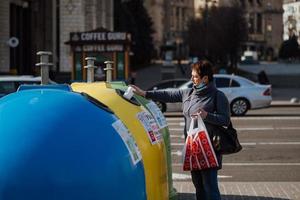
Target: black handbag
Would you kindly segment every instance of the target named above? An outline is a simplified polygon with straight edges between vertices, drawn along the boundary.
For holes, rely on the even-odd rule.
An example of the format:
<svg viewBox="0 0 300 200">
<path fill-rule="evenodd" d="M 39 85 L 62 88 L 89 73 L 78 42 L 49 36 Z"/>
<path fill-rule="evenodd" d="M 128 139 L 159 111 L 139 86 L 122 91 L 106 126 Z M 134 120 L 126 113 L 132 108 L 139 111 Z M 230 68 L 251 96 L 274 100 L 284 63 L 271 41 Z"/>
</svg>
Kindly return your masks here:
<svg viewBox="0 0 300 200">
<path fill-rule="evenodd" d="M 215 126 L 213 132 L 213 142 L 215 150 L 219 153 L 224 155 L 236 153 L 242 150 L 242 147 L 238 139 L 238 137 L 236 129 L 233 128 L 231 121 L 228 127 L 227 128 L 220 126 Z"/>
<path fill-rule="evenodd" d="M 231 120 L 227 128 L 222 126 L 213 125 L 212 130 L 212 140 L 214 147 L 216 151 L 217 152 L 224 155 L 236 153 L 242 150 L 242 147 L 238 139 L 237 131 L 233 128 Z M 216 109 L 217 107 L 217 92 L 216 92 L 214 101 L 215 107 Z"/>
</svg>

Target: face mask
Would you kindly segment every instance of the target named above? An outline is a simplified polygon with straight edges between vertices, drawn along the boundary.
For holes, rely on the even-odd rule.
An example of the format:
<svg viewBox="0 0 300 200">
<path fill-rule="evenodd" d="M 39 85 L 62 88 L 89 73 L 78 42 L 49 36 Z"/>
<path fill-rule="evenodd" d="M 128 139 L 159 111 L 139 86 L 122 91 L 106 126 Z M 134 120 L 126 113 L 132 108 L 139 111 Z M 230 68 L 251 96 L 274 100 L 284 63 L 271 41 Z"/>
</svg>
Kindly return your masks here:
<svg viewBox="0 0 300 200">
<path fill-rule="evenodd" d="M 205 87 L 206 85 L 206 84 L 203 80 L 200 84 L 196 85 L 195 86 L 196 89 L 199 90 Z"/>
</svg>

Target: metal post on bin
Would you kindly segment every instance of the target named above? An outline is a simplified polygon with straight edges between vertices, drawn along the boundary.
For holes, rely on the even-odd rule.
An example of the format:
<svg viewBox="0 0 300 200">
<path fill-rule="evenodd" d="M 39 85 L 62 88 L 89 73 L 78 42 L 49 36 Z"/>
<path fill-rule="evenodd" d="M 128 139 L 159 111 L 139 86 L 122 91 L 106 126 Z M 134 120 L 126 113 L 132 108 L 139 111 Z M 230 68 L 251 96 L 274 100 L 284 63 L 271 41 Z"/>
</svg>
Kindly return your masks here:
<svg viewBox="0 0 300 200">
<path fill-rule="evenodd" d="M 40 63 L 37 63 L 36 66 L 40 66 L 41 67 L 40 72 L 41 70 L 41 85 L 45 85 L 49 83 L 49 66 L 51 66 L 54 64 L 50 63 L 49 62 L 49 56 L 53 55 L 52 54 L 51 52 L 45 51 L 41 51 L 37 52 L 37 55 L 40 56 Z"/>
<path fill-rule="evenodd" d="M 106 72 L 106 80 L 107 82 L 111 82 L 112 80 L 112 69 L 113 71 L 112 64 L 115 62 L 110 61 L 106 61 L 104 62 L 106 66 L 106 68 L 104 69 Z"/>
<path fill-rule="evenodd" d="M 87 62 L 87 66 L 85 66 L 83 67 L 87 69 L 87 82 L 92 83 L 90 82 L 94 82 L 94 70 L 96 67 L 94 63 L 96 60 L 96 58 L 94 57 L 86 57 L 85 59 Z"/>
</svg>

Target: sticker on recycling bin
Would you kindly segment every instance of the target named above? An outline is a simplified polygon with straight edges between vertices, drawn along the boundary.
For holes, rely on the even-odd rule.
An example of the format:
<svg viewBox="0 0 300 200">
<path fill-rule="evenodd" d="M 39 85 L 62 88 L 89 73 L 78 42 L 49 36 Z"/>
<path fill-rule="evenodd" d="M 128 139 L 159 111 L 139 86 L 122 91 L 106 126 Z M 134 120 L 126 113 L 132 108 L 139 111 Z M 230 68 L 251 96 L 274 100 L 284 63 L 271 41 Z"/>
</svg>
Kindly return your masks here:
<svg viewBox="0 0 300 200">
<path fill-rule="evenodd" d="M 140 121 L 144 127 L 148 135 L 149 141 L 150 139 L 151 144 L 155 144 L 161 141 L 162 141 L 162 136 L 160 132 L 159 131 L 159 127 L 155 121 L 155 120 L 149 112 L 147 112 L 143 111 L 139 113 L 138 112 L 137 117 Z"/>
<path fill-rule="evenodd" d="M 165 128 L 167 126 L 167 122 L 161 111 L 156 104 L 152 101 L 147 104 L 146 105 L 146 106 L 150 112 L 151 112 L 154 117 L 156 121 L 159 126 L 160 129 Z"/>
<path fill-rule="evenodd" d="M 139 149 L 132 135 L 127 128 L 122 122 L 121 120 L 117 120 L 119 121 L 115 121 L 112 125 L 114 129 L 118 132 L 122 139 L 130 154 L 132 162 L 135 164 L 142 160 L 142 157 Z"/>
</svg>

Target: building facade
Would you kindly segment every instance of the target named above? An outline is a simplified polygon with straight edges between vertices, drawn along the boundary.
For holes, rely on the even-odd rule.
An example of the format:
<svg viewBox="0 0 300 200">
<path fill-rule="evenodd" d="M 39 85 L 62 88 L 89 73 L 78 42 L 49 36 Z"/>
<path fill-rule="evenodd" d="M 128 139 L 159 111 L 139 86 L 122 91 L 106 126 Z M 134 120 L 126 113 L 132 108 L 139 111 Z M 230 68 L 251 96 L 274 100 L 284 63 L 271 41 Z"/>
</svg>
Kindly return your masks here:
<svg viewBox="0 0 300 200">
<path fill-rule="evenodd" d="M 159 52 L 162 48 L 160 47 L 171 45 L 175 46 L 175 57 L 177 56 L 184 57 L 188 55 L 187 46 L 185 40 L 187 29 L 188 23 L 190 19 L 194 17 L 194 0 L 145 0 L 145 6 L 148 12 L 154 23 L 154 28 L 156 32 L 154 34 L 154 41 L 155 47 Z"/>
<path fill-rule="evenodd" d="M 51 60 L 54 65 L 51 70 L 55 73 L 60 73 L 71 74 L 72 66 L 70 56 L 70 47 L 64 43 L 70 39 L 70 32 L 89 31 L 101 27 L 113 31 L 113 1 L 99 0 L 91 0 L 87 1 L 81 0 L 51 0 L 47 1 L 41 0 L 3 0 L 0 5 L 0 74 L 38 75 L 38 69 L 34 66 L 38 59 L 35 52 L 43 50 L 52 52 L 53 56 Z"/>
<path fill-rule="evenodd" d="M 283 12 L 282 6 L 284 2 L 281 0 L 194 0 L 198 2 L 195 4 L 196 10 L 196 16 L 201 17 L 201 12 L 205 9 L 211 6 L 230 6 L 234 4 L 238 4 L 244 9 L 246 18 L 248 23 L 248 38 L 242 47 L 243 51 L 249 50 L 257 52 L 259 59 L 264 60 L 269 60 L 276 59 L 278 54 L 279 49 L 282 42 L 283 26 L 282 20 Z"/>
<path fill-rule="evenodd" d="M 111 31 L 113 31 L 113 1 L 101 0 L 91 0 L 87 1 L 83 0 L 60 0 L 61 2 L 59 7 L 60 11 L 60 25 L 60 45 L 59 43 L 60 55 L 59 64 L 61 72 L 70 72 L 72 67 L 72 59 L 70 59 L 70 47 L 64 44 L 65 42 L 70 40 L 70 32 L 81 32 L 94 30 L 101 27 Z"/>
<path fill-rule="evenodd" d="M 169 0 L 170 6 L 168 7 L 170 15 L 169 16 L 169 26 L 165 34 L 167 43 L 172 43 L 176 45 L 176 51 L 175 56 L 177 59 L 181 59 L 187 57 L 188 55 L 188 47 L 186 43 L 186 40 L 188 28 L 188 23 L 190 19 L 194 17 L 195 13 L 194 2 L 194 0 Z"/>
<path fill-rule="evenodd" d="M 0 73 L 11 74 L 33 74 L 35 70 L 36 57 L 35 53 L 40 50 L 52 50 L 56 44 L 53 35 L 55 35 L 55 27 L 52 25 L 56 22 L 52 17 L 55 10 L 51 9 L 55 6 L 52 4 L 57 2 L 55 1 L 38 1 L 7 0 L 1 1 L 0 8 L 0 28 L 1 26 L 0 35 Z"/>
<path fill-rule="evenodd" d="M 282 0 L 241 0 L 241 4 L 245 9 L 248 22 L 248 40 L 244 46 L 244 50 L 248 50 L 257 51 L 259 59 L 266 60 L 271 60 L 276 59 L 278 55 L 279 49 L 282 43 L 283 26 L 282 22 L 283 10 L 282 8 L 283 2 Z"/>
<path fill-rule="evenodd" d="M 286 0 L 283 5 L 284 12 L 283 15 L 283 31 L 284 29 L 283 36 L 283 40 L 288 40 L 289 38 L 290 37 L 294 35 L 298 37 L 298 43 L 300 43 L 300 1 L 297 1 L 293 0 L 295 1 L 290 1 L 286 2 Z"/>
<path fill-rule="evenodd" d="M 222 6 L 230 6 L 232 4 L 232 0 L 195 0 L 194 5 L 195 3 L 195 17 L 198 18 L 202 17 L 202 16 L 204 9 L 206 9 L 215 6 L 215 7 Z"/>
</svg>

